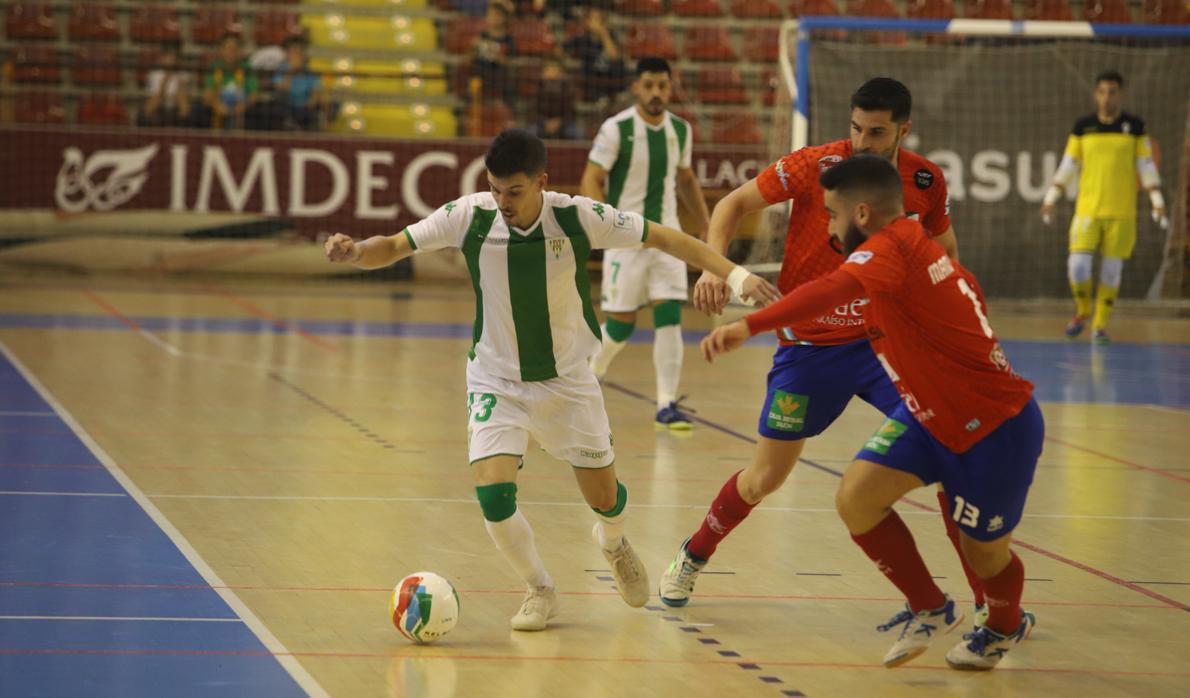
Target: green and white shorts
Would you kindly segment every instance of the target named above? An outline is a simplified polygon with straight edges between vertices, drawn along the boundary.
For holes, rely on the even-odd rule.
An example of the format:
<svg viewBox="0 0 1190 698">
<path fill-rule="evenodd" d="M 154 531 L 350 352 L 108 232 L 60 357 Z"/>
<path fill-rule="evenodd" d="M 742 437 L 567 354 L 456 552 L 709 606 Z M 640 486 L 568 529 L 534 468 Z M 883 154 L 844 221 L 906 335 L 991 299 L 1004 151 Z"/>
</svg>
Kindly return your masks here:
<svg viewBox="0 0 1190 698">
<path fill-rule="evenodd" d="M 530 436 L 551 456 L 581 468 L 603 468 L 615 461 L 611 432 L 601 389 L 594 375 L 584 369 L 583 374 L 533 382 L 516 381 L 489 374 L 472 359 L 467 367 L 469 462 L 473 462 L 497 455 L 524 456 Z"/>
</svg>

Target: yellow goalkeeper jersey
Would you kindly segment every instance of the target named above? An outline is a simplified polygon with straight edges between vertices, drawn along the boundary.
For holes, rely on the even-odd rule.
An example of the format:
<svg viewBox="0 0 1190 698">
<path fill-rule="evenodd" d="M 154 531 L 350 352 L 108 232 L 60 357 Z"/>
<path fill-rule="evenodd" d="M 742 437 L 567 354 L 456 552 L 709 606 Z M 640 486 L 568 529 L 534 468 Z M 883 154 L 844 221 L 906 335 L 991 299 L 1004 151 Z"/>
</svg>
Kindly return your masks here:
<svg viewBox="0 0 1190 698">
<path fill-rule="evenodd" d="M 1065 153 L 1081 166 L 1075 215 L 1097 218 L 1134 218 L 1137 210 L 1137 157 L 1151 157 L 1152 150 L 1143 119 L 1122 111 L 1118 118 L 1110 124 L 1101 123 L 1096 113 L 1083 117 L 1076 122 L 1068 139 Z"/>
</svg>

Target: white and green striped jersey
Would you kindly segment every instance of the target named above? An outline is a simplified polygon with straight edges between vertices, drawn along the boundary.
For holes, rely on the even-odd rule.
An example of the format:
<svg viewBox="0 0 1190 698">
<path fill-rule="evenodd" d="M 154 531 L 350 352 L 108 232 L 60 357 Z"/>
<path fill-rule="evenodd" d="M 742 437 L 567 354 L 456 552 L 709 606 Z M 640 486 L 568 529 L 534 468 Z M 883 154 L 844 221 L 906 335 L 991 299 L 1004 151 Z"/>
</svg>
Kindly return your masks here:
<svg viewBox="0 0 1190 698">
<path fill-rule="evenodd" d="M 416 253 L 456 246 L 463 252 L 476 296 L 476 313 L 470 357 L 489 373 L 511 380 L 540 381 L 587 370 L 587 361 L 600 347 L 601 333 L 592 303 L 586 264 L 592 249 L 639 246 L 648 236 L 648 223 L 638 214 L 621 212 L 604 203 L 546 190 L 539 219 L 524 230 L 508 226 L 489 191 L 467 195 L 445 205 L 404 231 Z"/>
<path fill-rule="evenodd" d="M 667 111 L 659 126 L 649 125 L 633 106 L 613 116 L 604 122 L 596 136 L 588 160 L 607 171 L 606 201 L 621 210 L 639 213 L 646 218 L 675 229 L 679 228 L 676 189 L 677 168 L 690 169 L 692 161 L 692 130 L 688 122 Z"/>
</svg>

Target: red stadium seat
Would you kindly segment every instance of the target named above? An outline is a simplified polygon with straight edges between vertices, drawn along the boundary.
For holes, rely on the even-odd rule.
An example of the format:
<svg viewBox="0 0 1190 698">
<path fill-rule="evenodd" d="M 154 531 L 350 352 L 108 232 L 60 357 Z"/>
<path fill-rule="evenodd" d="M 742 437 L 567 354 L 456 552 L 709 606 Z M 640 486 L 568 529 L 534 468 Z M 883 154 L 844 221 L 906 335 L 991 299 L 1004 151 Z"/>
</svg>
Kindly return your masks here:
<svg viewBox="0 0 1190 698">
<path fill-rule="evenodd" d="M 1125 0 L 1086 0 L 1083 14 L 1085 21 L 1096 23 L 1132 23 L 1132 13 Z"/>
<path fill-rule="evenodd" d="M 798 17 L 804 15 L 836 16 L 840 14 L 839 10 L 834 0 L 792 0 L 789 4 L 789 12 L 792 17 Z"/>
<path fill-rule="evenodd" d="M 671 4 L 674 13 L 679 16 L 686 17 L 718 17 L 723 15 L 722 8 L 717 0 L 674 0 Z"/>
<path fill-rule="evenodd" d="M 686 30 L 684 44 L 686 58 L 697 61 L 736 61 L 738 57 L 732 45 L 726 26 L 714 25 L 716 26 L 691 26 Z"/>
<path fill-rule="evenodd" d="M 738 145 L 759 145 L 763 142 L 757 117 L 753 112 L 741 111 L 737 112 L 721 112 L 714 115 L 712 121 L 712 132 L 711 139 L 713 143 Z"/>
<path fill-rule="evenodd" d="M 60 62 L 56 48 L 48 46 L 20 46 L 14 50 L 12 58 L 12 78 L 15 83 L 57 83 L 61 81 Z"/>
<path fill-rule="evenodd" d="M 137 7 L 132 15 L 130 24 L 131 36 L 134 41 L 155 43 L 160 42 L 180 41 L 181 34 L 177 11 L 173 8 L 154 5 Z"/>
<path fill-rule="evenodd" d="M 13 118 L 17 123 L 32 124 L 60 124 L 65 123 L 66 117 L 63 101 L 61 95 L 54 93 L 29 92 L 16 94 L 14 101 Z"/>
<path fill-rule="evenodd" d="M 743 41 L 745 59 L 753 62 L 770 64 L 778 60 L 780 47 L 779 29 L 775 27 L 752 27 L 745 30 Z"/>
<path fill-rule="evenodd" d="M 689 123 L 692 131 L 691 135 L 693 142 L 697 144 L 701 141 L 701 133 L 698 119 L 695 113 L 683 110 L 671 109 L 670 111 L 676 116 L 683 119 Z"/>
<path fill-rule="evenodd" d="M 744 104 L 748 103 L 747 91 L 740 71 L 735 68 L 702 68 L 698 74 L 698 97 L 701 102 L 711 104 Z"/>
<path fill-rule="evenodd" d="M 84 95 L 81 100 L 79 107 L 79 120 L 80 124 L 97 125 L 127 125 L 129 121 L 128 113 L 122 101 L 118 95 L 113 93 L 96 93 Z"/>
<path fill-rule="evenodd" d="M 953 0 L 909 0 L 906 4 L 906 17 L 914 19 L 955 19 L 955 12 Z"/>
<path fill-rule="evenodd" d="M 287 11 L 261 11 L 254 16 L 253 27 L 253 38 L 257 46 L 279 45 L 287 38 L 302 35 L 303 29 L 295 13 Z"/>
<path fill-rule="evenodd" d="M 1025 20 L 1073 21 L 1073 14 L 1067 0 L 1026 0 L 1023 13 Z"/>
<path fill-rule="evenodd" d="M 668 26 L 663 24 L 635 24 L 630 26 L 625 43 L 625 50 L 631 58 L 636 59 L 647 56 L 654 56 L 676 61 L 677 55 L 674 38 Z"/>
<path fill-rule="evenodd" d="M 618 0 L 615 6 L 615 11 L 619 14 L 631 16 L 646 17 L 654 17 L 663 15 L 665 11 L 663 6 L 660 0 Z"/>
<path fill-rule="evenodd" d="M 900 18 L 899 13 L 891 0 L 851 0 L 848 5 L 848 14 L 854 16 L 890 18 Z M 907 43 L 908 39 L 907 34 L 903 32 L 880 32 L 874 35 L 869 33 L 861 35 L 871 40 L 875 43 L 887 45 L 901 45 Z"/>
<path fill-rule="evenodd" d="M 1190 23 L 1190 16 L 1183 0 L 1144 0 L 1142 7 L 1142 22 L 1148 24 L 1183 24 Z"/>
<path fill-rule="evenodd" d="M 121 38 L 115 8 L 111 6 L 85 2 L 75 4 L 72 8 L 68 23 L 68 32 L 71 40 L 104 40 L 117 41 Z"/>
<path fill-rule="evenodd" d="M 970 0 L 967 5 L 966 14 L 967 18 L 980 19 L 1010 20 L 1014 19 L 1014 12 L 1012 0 Z"/>
<path fill-rule="evenodd" d="M 472 111 L 468 118 L 467 135 L 473 137 L 493 137 L 513 125 L 513 112 L 501 101 L 479 103 L 471 107 Z"/>
<path fill-rule="evenodd" d="M 123 72 L 119 51 L 115 47 L 79 45 L 75 50 L 71 74 L 73 82 L 78 85 L 99 85 L 120 86 L 123 82 Z"/>
<path fill-rule="evenodd" d="M 56 39 L 59 34 L 53 8 L 48 2 L 13 2 L 8 8 L 6 15 L 6 36 L 10 39 Z"/>
<path fill-rule="evenodd" d="M 760 79 L 759 86 L 762 102 L 766 106 L 770 107 L 775 105 L 779 89 L 779 82 L 780 78 L 776 70 L 766 69 L 760 75 Z"/>
<path fill-rule="evenodd" d="M 469 54 L 476 39 L 483 31 L 486 23 L 485 17 L 457 16 L 449 19 L 443 33 L 443 47 L 447 52 L 455 54 Z"/>
<path fill-rule="evenodd" d="M 517 55 L 524 56 L 549 56 L 556 53 L 557 47 L 553 32 L 547 21 L 536 18 L 519 18 L 510 26 L 510 32 L 515 43 Z"/>
<path fill-rule="evenodd" d="M 781 7 L 773 0 L 732 0 L 730 8 L 731 14 L 739 18 L 762 19 L 780 19 L 784 16 Z"/>
<path fill-rule="evenodd" d="M 191 27 L 193 40 L 197 43 L 206 44 L 215 44 L 227 33 L 240 33 L 242 29 L 235 10 L 220 8 L 215 9 L 199 7 L 194 14 Z"/>
</svg>

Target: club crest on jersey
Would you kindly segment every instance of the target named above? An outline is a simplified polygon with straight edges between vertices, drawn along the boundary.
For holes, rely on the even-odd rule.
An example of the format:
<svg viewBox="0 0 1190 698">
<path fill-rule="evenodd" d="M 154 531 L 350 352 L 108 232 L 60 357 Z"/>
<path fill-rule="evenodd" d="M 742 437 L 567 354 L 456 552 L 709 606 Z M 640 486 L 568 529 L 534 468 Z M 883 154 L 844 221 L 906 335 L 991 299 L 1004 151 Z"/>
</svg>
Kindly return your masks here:
<svg viewBox="0 0 1190 698">
<path fill-rule="evenodd" d="M 1011 368 L 1006 355 L 1001 346 L 997 343 L 993 348 L 989 356 L 989 360 L 1001 371 L 1010 372 Z"/>
<path fill-rule="evenodd" d="M 842 156 L 838 155 L 828 155 L 819 159 L 818 162 L 820 173 L 825 172 L 826 170 L 842 161 Z"/>
<path fill-rule="evenodd" d="M 868 261 L 874 256 L 873 252 L 864 250 L 865 251 L 857 251 L 852 253 L 847 259 L 845 263 L 853 263 L 859 265 L 865 264 Z"/>
<path fill-rule="evenodd" d="M 565 240 L 560 238 L 554 238 L 549 240 L 550 248 L 554 255 L 555 259 L 559 259 L 564 248 Z"/>
<path fill-rule="evenodd" d="M 933 173 L 926 169 L 918 169 L 914 174 L 914 179 L 916 186 L 920 189 L 927 189 L 932 186 L 934 179 Z"/>
</svg>

